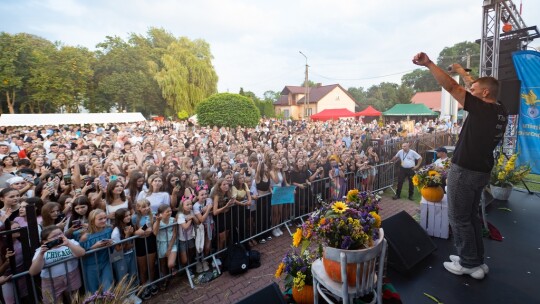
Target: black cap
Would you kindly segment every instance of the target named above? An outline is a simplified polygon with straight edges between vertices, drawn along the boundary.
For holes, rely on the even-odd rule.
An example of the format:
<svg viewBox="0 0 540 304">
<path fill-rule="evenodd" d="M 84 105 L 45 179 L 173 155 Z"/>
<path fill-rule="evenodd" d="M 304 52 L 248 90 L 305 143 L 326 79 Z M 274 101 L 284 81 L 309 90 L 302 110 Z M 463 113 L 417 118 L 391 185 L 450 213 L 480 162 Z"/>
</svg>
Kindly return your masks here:
<svg viewBox="0 0 540 304">
<path fill-rule="evenodd" d="M 441 152 L 448 153 L 447 149 L 444 147 L 440 147 L 435 150 L 437 152 Z"/>
</svg>

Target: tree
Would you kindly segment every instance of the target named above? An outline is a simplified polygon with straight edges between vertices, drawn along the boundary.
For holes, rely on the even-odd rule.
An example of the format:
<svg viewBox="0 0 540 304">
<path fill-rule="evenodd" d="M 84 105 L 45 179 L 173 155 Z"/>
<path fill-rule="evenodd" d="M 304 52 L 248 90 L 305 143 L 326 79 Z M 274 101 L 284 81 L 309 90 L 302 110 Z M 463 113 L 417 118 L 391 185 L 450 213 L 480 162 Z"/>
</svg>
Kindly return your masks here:
<svg viewBox="0 0 540 304">
<path fill-rule="evenodd" d="M 367 97 L 363 87 L 357 87 L 359 88 L 351 87 L 347 90 L 352 97 L 356 100 L 358 109 L 355 109 L 360 111 L 365 109 L 366 107 L 370 105 L 366 103 L 367 101 Z M 357 104 L 361 104 L 360 106 Z"/>
<path fill-rule="evenodd" d="M 439 54 L 437 61 L 438 66 L 445 70 L 453 63 L 458 63 L 465 67 L 467 66 L 467 61 L 470 60 L 470 67 L 472 71 L 470 73 L 473 78 L 477 78 L 479 74 L 480 48 L 479 44 L 465 41 L 458 43 L 451 47 L 445 47 Z M 411 88 L 416 92 L 440 91 L 441 87 L 435 80 L 429 70 L 423 69 L 415 69 L 414 71 L 404 75 L 401 79 L 403 84 Z"/>
<path fill-rule="evenodd" d="M 199 124 L 205 126 L 232 127 L 236 127 L 240 126 L 245 127 L 254 127 L 259 123 L 260 117 L 259 111 L 252 100 L 245 96 L 239 94 L 225 93 L 219 93 L 211 96 L 197 104 L 196 111 Z"/>
<path fill-rule="evenodd" d="M 154 78 L 154 74 L 151 70 L 151 63 L 155 56 L 151 47 L 142 37 L 132 34 L 130 40 L 126 41 L 116 36 L 107 36 L 105 41 L 98 44 L 97 61 L 94 67 L 95 71 L 94 82 L 95 94 L 85 106 L 92 112 L 99 112 L 108 111 L 114 107 L 119 111 L 140 112 L 147 116 L 153 113 L 163 114 L 166 107 L 166 101 L 162 98 L 160 89 Z"/>
<path fill-rule="evenodd" d="M 28 81 L 30 77 L 30 69 L 34 66 L 36 58 L 33 54 L 33 51 L 54 47 L 52 43 L 40 37 L 24 33 L 12 35 L 2 32 L 0 36 L 0 92 L 6 99 L 7 106 L 10 113 L 15 113 L 15 109 L 17 102 L 26 100 L 28 93 Z"/>
<path fill-rule="evenodd" d="M 385 111 L 387 110 L 396 104 L 401 103 L 403 104 L 410 103 L 413 93 L 412 89 L 411 89 L 406 86 L 393 83 L 383 82 L 382 84 L 376 85 L 371 86 L 366 92 L 366 104 L 374 106 L 377 109 L 381 111 Z"/>
<path fill-rule="evenodd" d="M 34 51 L 34 55 L 36 59 L 34 66 L 30 70 L 31 76 L 28 82 L 30 97 L 26 104 L 31 112 L 56 112 L 59 108 L 71 113 L 79 112 L 79 108 L 83 101 L 88 99 L 93 72 L 92 66 L 95 58 L 92 52 L 85 48 L 81 47 L 61 46 L 59 49 L 55 48 L 50 48 Z"/>
<path fill-rule="evenodd" d="M 194 113 L 196 105 L 204 99 L 217 91 L 217 84 L 218 78 L 211 61 L 213 58 L 211 54 L 209 44 L 203 40 L 196 40 L 192 41 L 185 37 L 183 37 L 176 41 L 170 44 L 160 61 L 163 67 L 156 73 L 154 77 L 157 82 L 168 105 L 176 112 L 184 110 L 190 114 Z"/>
<path fill-rule="evenodd" d="M 423 69 L 416 69 L 409 73 L 402 76 L 401 80 L 402 84 L 410 88 L 415 92 L 421 92 L 438 91 L 442 88 L 436 81 L 429 70 Z"/>
</svg>

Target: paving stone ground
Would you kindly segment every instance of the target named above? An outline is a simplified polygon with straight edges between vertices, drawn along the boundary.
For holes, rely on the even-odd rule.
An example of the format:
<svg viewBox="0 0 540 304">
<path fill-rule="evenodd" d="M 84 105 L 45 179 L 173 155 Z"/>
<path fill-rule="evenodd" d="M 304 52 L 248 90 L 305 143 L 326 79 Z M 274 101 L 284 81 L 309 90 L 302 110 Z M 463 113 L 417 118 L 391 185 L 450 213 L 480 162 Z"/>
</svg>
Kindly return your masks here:
<svg viewBox="0 0 540 304">
<path fill-rule="evenodd" d="M 209 303 L 216 304 L 235 303 L 239 300 L 247 296 L 252 294 L 273 282 L 277 282 L 283 290 L 283 284 L 273 276 L 277 266 L 290 245 L 292 240 L 285 229 L 284 235 L 274 239 L 264 244 L 260 244 L 253 248 L 261 253 L 261 267 L 254 269 L 250 269 L 247 273 L 237 276 L 232 276 L 227 272 L 223 273 L 220 277 L 208 283 L 199 285 L 192 289 L 188 282 L 185 272 L 178 274 L 172 280 L 167 291 L 159 293 L 144 303 Z M 380 213 L 383 219 L 387 218 L 404 210 L 416 218 L 418 218 L 420 208 L 418 203 L 404 199 L 393 200 L 389 197 L 383 197 L 380 204 L 381 209 Z"/>
</svg>

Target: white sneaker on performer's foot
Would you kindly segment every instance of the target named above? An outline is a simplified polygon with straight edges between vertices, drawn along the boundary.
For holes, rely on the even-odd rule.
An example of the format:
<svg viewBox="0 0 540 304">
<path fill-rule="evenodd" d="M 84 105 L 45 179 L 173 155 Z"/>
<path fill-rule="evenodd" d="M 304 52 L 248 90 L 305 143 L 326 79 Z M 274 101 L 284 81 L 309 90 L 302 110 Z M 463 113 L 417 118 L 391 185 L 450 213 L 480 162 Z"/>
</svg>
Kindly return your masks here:
<svg viewBox="0 0 540 304">
<path fill-rule="evenodd" d="M 478 267 L 481 267 L 485 274 L 487 274 L 489 273 L 489 269 L 488 265 L 484 263 Z M 449 257 L 451 261 L 456 262 L 460 262 L 460 257 L 456 255 L 450 255 Z"/>
<path fill-rule="evenodd" d="M 483 279 L 485 274 L 481 267 L 468 268 L 461 266 L 459 262 L 456 262 L 453 261 L 449 262 L 444 262 L 443 264 L 445 268 L 445 269 L 454 274 L 459 275 L 467 274 L 476 279 Z"/>
</svg>

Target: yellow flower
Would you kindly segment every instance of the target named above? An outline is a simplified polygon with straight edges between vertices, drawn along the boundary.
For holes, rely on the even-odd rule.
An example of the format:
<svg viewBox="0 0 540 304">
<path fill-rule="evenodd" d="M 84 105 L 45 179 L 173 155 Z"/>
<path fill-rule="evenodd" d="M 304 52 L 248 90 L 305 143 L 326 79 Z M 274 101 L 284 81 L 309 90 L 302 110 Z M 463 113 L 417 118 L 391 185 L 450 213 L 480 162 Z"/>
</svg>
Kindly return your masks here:
<svg viewBox="0 0 540 304">
<path fill-rule="evenodd" d="M 351 189 L 347 194 L 346 198 L 348 202 L 352 202 L 357 200 L 358 198 L 359 190 L 357 189 Z"/>
<path fill-rule="evenodd" d="M 432 170 L 428 172 L 428 176 L 432 177 L 440 175 L 439 174 L 437 171 L 433 170 Z"/>
<path fill-rule="evenodd" d="M 319 221 L 320 226 L 321 225 L 325 225 L 326 223 L 326 218 L 322 217 L 321 217 Z"/>
<path fill-rule="evenodd" d="M 300 271 L 298 271 L 295 278 L 293 280 L 294 287 L 299 291 L 301 291 L 305 284 L 305 281 L 306 275 L 304 274 Z"/>
<path fill-rule="evenodd" d="M 370 212 L 370 214 L 375 220 L 375 227 L 379 228 L 381 225 L 381 218 L 375 211 L 371 211 L 373 212 Z"/>
<path fill-rule="evenodd" d="M 341 201 L 336 201 L 332 206 L 333 211 L 339 214 L 343 213 L 345 211 L 350 208 L 345 204 L 345 203 Z"/>
<path fill-rule="evenodd" d="M 280 278 L 281 274 L 282 274 L 285 267 L 285 265 L 282 261 L 282 263 L 280 263 L 275 273 L 275 278 Z"/>
<path fill-rule="evenodd" d="M 412 181 L 413 181 L 413 185 L 416 186 L 420 185 L 419 184 L 419 179 L 418 175 L 414 175 Z"/>
<path fill-rule="evenodd" d="M 502 152 L 499 158 L 497 163 L 497 167 L 502 167 L 504 163 L 505 157 L 503 153 Z"/>
<path fill-rule="evenodd" d="M 302 229 L 298 228 L 297 229 L 293 236 L 293 245 L 294 247 L 298 247 L 302 239 Z"/>
</svg>

